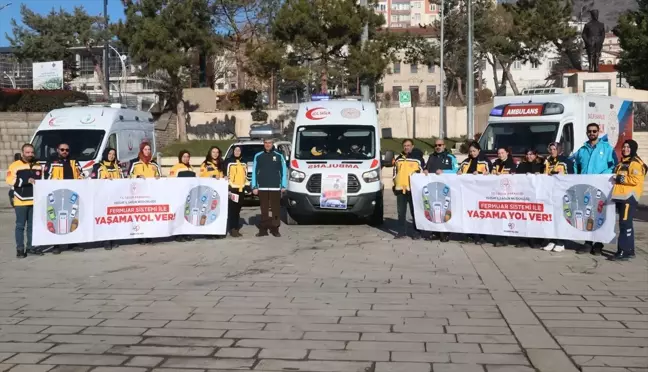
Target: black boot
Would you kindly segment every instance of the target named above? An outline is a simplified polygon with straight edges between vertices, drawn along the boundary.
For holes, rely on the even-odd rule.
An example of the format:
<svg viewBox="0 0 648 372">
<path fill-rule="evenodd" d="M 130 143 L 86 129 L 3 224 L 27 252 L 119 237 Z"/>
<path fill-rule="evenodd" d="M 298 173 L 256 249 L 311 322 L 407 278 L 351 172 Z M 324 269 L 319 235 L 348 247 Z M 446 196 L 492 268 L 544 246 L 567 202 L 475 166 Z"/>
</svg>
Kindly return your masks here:
<svg viewBox="0 0 648 372">
<path fill-rule="evenodd" d="M 447 242 L 451 239 L 450 238 L 448 233 L 441 233 L 439 234 L 440 238 L 440 241 L 443 242 Z"/>
<path fill-rule="evenodd" d="M 593 248 L 591 243 L 587 242 L 586 242 L 581 249 L 580 249 L 575 253 L 580 254 L 586 254 L 593 253 Z"/>
<path fill-rule="evenodd" d="M 602 243 L 596 243 L 593 245 L 592 254 L 592 255 L 597 256 L 598 256 L 602 255 L 603 245 Z"/>
<path fill-rule="evenodd" d="M 242 236 L 239 231 L 238 229 L 232 229 L 230 232 L 230 236 L 236 238 L 237 238 Z"/>
<path fill-rule="evenodd" d="M 613 261 L 627 261 L 631 259 L 630 254 L 628 254 L 622 251 L 618 251 L 615 255 L 609 257 L 608 260 Z"/>
<path fill-rule="evenodd" d="M 105 241 L 103 244 L 104 249 L 107 250 L 112 250 L 112 246 L 110 241 Z"/>
</svg>

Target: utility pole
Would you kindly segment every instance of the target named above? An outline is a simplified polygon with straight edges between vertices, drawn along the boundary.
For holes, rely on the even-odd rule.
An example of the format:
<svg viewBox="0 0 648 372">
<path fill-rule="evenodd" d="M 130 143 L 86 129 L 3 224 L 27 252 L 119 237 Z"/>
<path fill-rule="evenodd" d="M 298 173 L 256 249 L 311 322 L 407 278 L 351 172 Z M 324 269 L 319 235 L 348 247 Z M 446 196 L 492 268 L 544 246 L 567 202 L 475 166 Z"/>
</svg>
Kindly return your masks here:
<svg viewBox="0 0 648 372">
<path fill-rule="evenodd" d="M 473 27 L 472 4 L 472 0 L 467 0 L 468 33 L 467 80 L 467 130 L 468 140 L 470 141 L 474 140 L 474 72 L 473 49 Z"/>
<path fill-rule="evenodd" d="M 104 46 L 104 64 L 103 69 L 105 77 L 105 83 L 107 88 L 108 94 L 108 99 L 110 102 L 110 81 L 109 58 L 109 38 L 106 38 Z M 104 22 L 105 30 L 108 31 L 108 0 L 104 0 Z"/>
<path fill-rule="evenodd" d="M 440 16 L 440 78 L 441 82 L 440 87 L 440 95 L 439 118 L 439 138 L 442 139 L 445 137 L 444 129 L 445 125 L 445 104 L 444 100 L 445 90 L 445 83 L 444 60 L 444 16 L 445 18 L 444 9 L 444 4 L 445 0 L 440 0 L 441 3 Z"/>
<path fill-rule="evenodd" d="M 362 84 L 361 89 L 361 93 L 363 101 L 370 101 L 370 88 L 367 84 Z M 368 41 L 368 24 L 365 24 L 363 28 L 362 38 L 361 39 L 363 49 Z M 366 0 L 360 0 L 360 5 L 364 7 L 368 7 L 368 1 Z"/>
</svg>

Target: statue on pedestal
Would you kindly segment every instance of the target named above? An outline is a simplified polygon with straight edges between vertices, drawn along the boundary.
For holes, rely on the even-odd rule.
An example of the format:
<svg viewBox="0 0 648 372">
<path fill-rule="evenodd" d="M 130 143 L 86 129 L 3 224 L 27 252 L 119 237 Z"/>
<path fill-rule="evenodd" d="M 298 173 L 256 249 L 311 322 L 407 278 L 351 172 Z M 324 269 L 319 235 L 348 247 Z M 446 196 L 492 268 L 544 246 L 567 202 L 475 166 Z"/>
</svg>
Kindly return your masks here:
<svg viewBox="0 0 648 372">
<path fill-rule="evenodd" d="M 584 26 L 582 33 L 582 37 L 585 44 L 585 48 L 588 56 L 589 72 L 599 72 L 599 63 L 602 48 L 605 37 L 605 26 L 602 22 L 598 21 L 599 15 L 599 11 L 595 9 L 590 11 L 591 20 Z"/>
</svg>

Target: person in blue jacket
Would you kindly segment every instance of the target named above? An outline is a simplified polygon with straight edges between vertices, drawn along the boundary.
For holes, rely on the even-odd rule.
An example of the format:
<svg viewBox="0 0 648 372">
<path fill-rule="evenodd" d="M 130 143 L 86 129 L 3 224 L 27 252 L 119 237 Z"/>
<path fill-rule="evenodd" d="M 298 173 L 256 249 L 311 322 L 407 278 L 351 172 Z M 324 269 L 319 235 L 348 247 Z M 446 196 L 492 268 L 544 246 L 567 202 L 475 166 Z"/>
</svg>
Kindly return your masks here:
<svg viewBox="0 0 648 372">
<path fill-rule="evenodd" d="M 427 175 L 431 173 L 438 175 L 445 173 L 450 174 L 456 174 L 458 170 L 458 163 L 456 158 L 452 153 L 447 150 L 445 143 L 443 139 L 437 139 L 435 142 L 435 151 L 430 154 L 426 164 L 425 165 L 424 174 Z M 445 242 L 449 241 L 449 233 L 438 232 L 440 242 Z M 435 239 L 437 233 L 433 233 L 429 238 L 431 240 Z"/>
<path fill-rule="evenodd" d="M 613 147 L 605 140 L 599 138 L 600 126 L 594 122 L 587 125 L 587 134 L 588 140 L 575 154 L 573 158 L 574 164 L 574 173 L 586 175 L 595 174 L 612 174 L 618 162 L 616 154 Z M 594 255 L 602 255 L 603 243 L 594 243 L 589 241 L 584 243 L 584 247 L 577 251 L 578 254 L 585 254 L 590 253 Z"/>
<path fill-rule="evenodd" d="M 272 235 L 276 237 L 280 237 L 279 229 L 280 223 L 280 206 L 281 196 L 287 187 L 287 172 L 286 161 L 283 155 L 275 149 L 273 141 L 267 138 L 264 142 L 264 151 L 257 153 L 254 158 L 252 171 L 251 186 L 254 195 L 258 196 L 260 201 L 261 219 L 258 232 L 257 237 L 268 236 L 268 229 Z"/>
</svg>

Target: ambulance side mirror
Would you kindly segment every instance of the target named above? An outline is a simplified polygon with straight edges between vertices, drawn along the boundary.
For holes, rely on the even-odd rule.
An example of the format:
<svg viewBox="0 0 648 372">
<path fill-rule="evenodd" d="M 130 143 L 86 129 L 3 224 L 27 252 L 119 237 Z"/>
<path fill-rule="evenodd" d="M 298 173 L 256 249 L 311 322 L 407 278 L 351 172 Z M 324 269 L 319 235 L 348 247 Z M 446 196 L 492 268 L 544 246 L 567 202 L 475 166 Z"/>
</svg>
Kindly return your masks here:
<svg viewBox="0 0 648 372">
<path fill-rule="evenodd" d="M 394 152 L 390 150 L 386 150 L 384 154 L 381 165 L 383 167 L 391 167 L 394 159 Z"/>
</svg>

